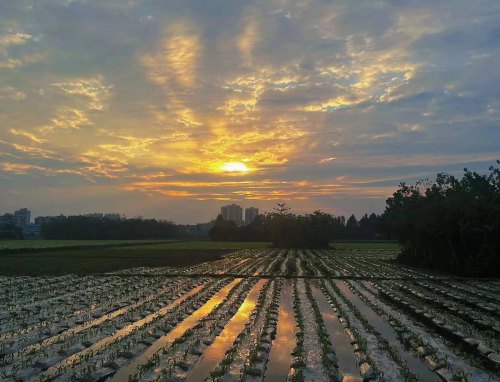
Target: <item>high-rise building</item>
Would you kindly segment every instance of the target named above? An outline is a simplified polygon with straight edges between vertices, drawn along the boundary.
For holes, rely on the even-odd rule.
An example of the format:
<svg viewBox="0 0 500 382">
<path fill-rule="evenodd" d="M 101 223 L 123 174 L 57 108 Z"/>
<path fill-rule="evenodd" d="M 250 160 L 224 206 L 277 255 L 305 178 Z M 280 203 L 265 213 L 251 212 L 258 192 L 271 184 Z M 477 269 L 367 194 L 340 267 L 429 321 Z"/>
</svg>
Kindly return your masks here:
<svg viewBox="0 0 500 382">
<path fill-rule="evenodd" d="M 31 222 L 31 213 L 27 208 L 23 208 L 14 212 L 15 222 L 17 226 L 21 227 L 28 226 Z"/>
<path fill-rule="evenodd" d="M 259 212 L 258 208 L 252 207 L 250 207 L 245 209 L 245 224 L 251 224 L 255 219 L 258 216 Z"/>
<path fill-rule="evenodd" d="M 239 224 L 242 224 L 243 220 L 242 219 L 242 209 L 239 205 L 233 204 L 230 205 L 228 205 L 221 207 L 221 214 L 224 220 L 237 222 L 235 223 Z"/>
</svg>

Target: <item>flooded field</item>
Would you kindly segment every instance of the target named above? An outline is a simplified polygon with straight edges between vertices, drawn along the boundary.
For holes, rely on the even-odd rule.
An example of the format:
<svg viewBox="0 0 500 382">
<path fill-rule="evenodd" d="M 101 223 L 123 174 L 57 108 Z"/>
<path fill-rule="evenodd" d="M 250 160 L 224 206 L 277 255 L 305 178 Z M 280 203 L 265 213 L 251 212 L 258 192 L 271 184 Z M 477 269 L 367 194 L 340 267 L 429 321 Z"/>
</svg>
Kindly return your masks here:
<svg viewBox="0 0 500 382">
<path fill-rule="evenodd" d="M 235 251 L 219 260 L 184 268 L 136 268 L 102 275 L 34 277 L 0 277 L 0 380 L 5 382 L 26 381 L 136 382 L 163 381 L 429 381 L 500 381 L 500 282 L 489 280 L 464 280 L 401 266 L 393 262 L 395 251 L 388 249 L 358 249 L 342 248 L 334 250 L 295 250 L 259 249 Z"/>
</svg>

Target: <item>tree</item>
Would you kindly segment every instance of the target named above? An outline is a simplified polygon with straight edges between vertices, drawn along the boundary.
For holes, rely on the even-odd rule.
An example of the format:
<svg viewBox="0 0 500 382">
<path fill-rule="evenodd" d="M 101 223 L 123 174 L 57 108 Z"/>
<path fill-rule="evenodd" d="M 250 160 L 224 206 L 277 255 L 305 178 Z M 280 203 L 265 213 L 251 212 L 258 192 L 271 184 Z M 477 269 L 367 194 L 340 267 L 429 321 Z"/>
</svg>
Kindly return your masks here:
<svg viewBox="0 0 500 382">
<path fill-rule="evenodd" d="M 217 241 L 239 241 L 239 232 L 238 227 L 234 221 L 228 221 L 223 219 L 222 215 L 218 215 L 216 219 L 214 227 L 210 230 L 209 235 L 212 240 Z"/>
<path fill-rule="evenodd" d="M 351 239 L 356 238 L 358 234 L 358 222 L 354 214 L 352 214 L 348 219 L 345 226 L 346 230 L 346 236 Z"/>
<path fill-rule="evenodd" d="M 170 221 L 162 220 L 136 218 L 115 220 L 104 218 L 98 218 L 82 216 L 74 217 L 59 217 L 42 225 L 42 234 L 45 239 L 74 239 L 78 240 L 95 239 L 139 239 L 162 238 L 169 238 L 178 237 L 179 233 L 176 225 Z"/>
<path fill-rule="evenodd" d="M 500 170 L 492 166 L 489 174 L 483 175 L 464 169 L 464 176 L 460 179 L 448 174 L 438 174 L 434 181 L 420 181 L 411 186 L 402 183 L 392 197 L 387 200 L 383 219 L 385 228 L 401 241 L 403 249 L 400 261 L 410 264 L 467 275 L 498 275 L 500 267 Z"/>
</svg>

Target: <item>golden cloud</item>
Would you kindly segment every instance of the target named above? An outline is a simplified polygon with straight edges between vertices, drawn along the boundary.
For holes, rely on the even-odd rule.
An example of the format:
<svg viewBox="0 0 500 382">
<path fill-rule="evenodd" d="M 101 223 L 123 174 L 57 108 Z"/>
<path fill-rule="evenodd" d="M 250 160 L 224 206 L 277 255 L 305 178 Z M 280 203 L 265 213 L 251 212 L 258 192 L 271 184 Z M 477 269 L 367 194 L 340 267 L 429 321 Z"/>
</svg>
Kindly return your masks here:
<svg viewBox="0 0 500 382">
<path fill-rule="evenodd" d="M 52 87 L 62 93 L 67 95 L 78 96 L 82 96 L 88 98 L 88 103 L 85 105 L 87 109 L 101 111 L 105 109 L 106 103 L 111 96 L 112 85 L 105 85 L 102 75 L 95 78 L 82 79 L 53 83 Z"/>
<path fill-rule="evenodd" d="M 202 49 L 200 36 L 193 24 L 187 20 L 181 20 L 172 24 L 166 29 L 164 37 L 154 53 L 142 55 L 139 60 L 146 69 L 150 79 L 157 84 L 164 86 L 171 84 L 175 84 L 180 87 L 193 87 L 197 81 L 197 69 L 202 52 Z"/>
<path fill-rule="evenodd" d="M 253 8 L 247 8 L 246 14 L 242 20 L 243 25 L 241 34 L 237 37 L 237 46 L 241 54 L 246 65 L 252 65 L 254 48 L 255 46 L 261 38 L 260 28 L 261 26 L 258 19 L 262 18 L 257 9 Z"/>
<path fill-rule="evenodd" d="M 69 129 L 78 130 L 84 127 L 93 125 L 93 123 L 86 112 L 81 110 L 69 108 L 62 108 L 58 110 L 55 117 L 51 119 L 49 124 L 45 126 L 40 128 L 39 130 L 44 133 L 50 132 L 59 129 Z"/>
</svg>

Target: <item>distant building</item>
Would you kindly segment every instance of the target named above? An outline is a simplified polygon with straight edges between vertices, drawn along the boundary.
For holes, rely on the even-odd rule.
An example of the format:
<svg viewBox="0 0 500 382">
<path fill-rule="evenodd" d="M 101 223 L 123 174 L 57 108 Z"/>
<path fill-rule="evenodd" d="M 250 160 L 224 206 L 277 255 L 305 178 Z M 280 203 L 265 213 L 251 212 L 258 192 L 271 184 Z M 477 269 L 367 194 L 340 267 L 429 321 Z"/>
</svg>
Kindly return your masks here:
<svg viewBox="0 0 500 382">
<path fill-rule="evenodd" d="M 243 221 L 242 217 L 243 213 L 242 209 L 239 205 L 233 204 L 229 205 L 228 205 L 221 207 L 221 214 L 224 220 L 229 221 L 233 221 L 240 225 L 244 222 Z"/>
<path fill-rule="evenodd" d="M 0 224 L 4 224 L 13 225 L 17 227 L 21 227 L 29 225 L 31 222 L 31 213 L 27 208 L 23 208 L 12 213 L 7 213 L 1 216 L 0 217 Z"/>
<path fill-rule="evenodd" d="M 14 212 L 15 225 L 19 227 L 21 227 L 28 226 L 31 222 L 31 210 L 30 212 L 27 208 L 23 208 Z"/>
<path fill-rule="evenodd" d="M 28 224 L 30 225 L 23 226 L 22 229 L 22 233 L 24 238 L 31 237 L 37 237 L 41 236 L 41 226 L 37 224 Z"/>
<path fill-rule="evenodd" d="M 258 208 L 252 207 L 250 207 L 245 209 L 245 224 L 248 225 L 252 223 L 255 219 L 258 216 L 259 212 Z"/>
</svg>

